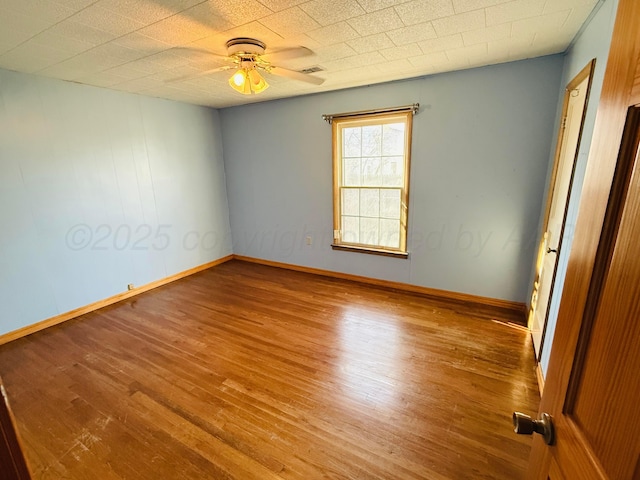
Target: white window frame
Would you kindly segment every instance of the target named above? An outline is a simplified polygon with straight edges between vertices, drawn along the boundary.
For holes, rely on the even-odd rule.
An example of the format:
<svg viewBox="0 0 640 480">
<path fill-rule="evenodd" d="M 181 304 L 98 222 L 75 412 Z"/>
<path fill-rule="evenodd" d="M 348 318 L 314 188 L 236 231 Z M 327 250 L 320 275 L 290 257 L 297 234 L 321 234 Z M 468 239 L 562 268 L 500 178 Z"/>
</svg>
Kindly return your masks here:
<svg viewBox="0 0 640 480">
<path fill-rule="evenodd" d="M 333 170 L 334 234 L 333 249 L 375 254 L 404 258 L 408 258 L 407 242 L 410 164 L 412 132 L 413 109 L 386 113 L 357 114 L 352 116 L 347 115 L 332 119 L 333 151 Z M 405 123 L 404 156 L 404 178 L 402 186 L 393 188 L 399 188 L 401 205 L 400 211 L 399 248 L 380 245 L 374 245 L 358 243 L 351 243 L 343 239 L 342 224 L 343 211 L 341 191 L 345 188 L 359 188 L 357 187 L 345 187 L 343 180 L 343 129 L 357 126 L 381 125 L 400 122 Z M 381 186 L 368 188 L 387 188 Z"/>
</svg>

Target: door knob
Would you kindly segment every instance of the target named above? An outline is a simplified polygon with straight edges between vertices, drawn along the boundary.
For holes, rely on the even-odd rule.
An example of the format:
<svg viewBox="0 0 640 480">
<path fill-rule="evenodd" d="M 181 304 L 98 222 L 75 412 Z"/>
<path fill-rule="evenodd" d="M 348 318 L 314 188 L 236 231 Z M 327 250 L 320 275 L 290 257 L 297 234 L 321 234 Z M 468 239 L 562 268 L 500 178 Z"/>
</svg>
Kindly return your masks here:
<svg viewBox="0 0 640 480">
<path fill-rule="evenodd" d="M 546 413 L 541 414 L 540 420 L 534 420 L 529 416 L 520 412 L 514 412 L 513 417 L 514 433 L 529 435 L 536 433 L 541 434 L 544 438 L 546 445 L 553 445 L 555 442 L 555 430 L 553 424 L 552 417 Z"/>
<path fill-rule="evenodd" d="M 547 248 L 547 253 L 558 253 L 558 250 L 556 249 L 551 248 Z"/>
</svg>

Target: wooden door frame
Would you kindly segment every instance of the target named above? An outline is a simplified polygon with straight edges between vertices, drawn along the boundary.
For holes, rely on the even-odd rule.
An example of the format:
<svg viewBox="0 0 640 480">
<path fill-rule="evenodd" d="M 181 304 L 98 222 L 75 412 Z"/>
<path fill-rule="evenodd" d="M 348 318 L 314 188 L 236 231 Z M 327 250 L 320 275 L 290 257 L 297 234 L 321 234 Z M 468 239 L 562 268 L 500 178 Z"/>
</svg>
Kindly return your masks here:
<svg viewBox="0 0 640 480">
<path fill-rule="evenodd" d="M 574 168 L 572 169 L 570 186 L 575 172 L 575 162 L 578 156 L 578 152 L 582 137 L 582 129 L 586 115 L 593 77 L 593 72 L 595 68 L 596 60 L 594 57 L 566 86 L 564 92 L 563 104 L 561 118 L 561 122 L 558 133 L 551 176 L 545 206 L 545 212 L 542 227 L 542 235 L 546 230 L 548 225 L 553 194 L 553 190 L 556 182 L 560 156 L 563 144 L 562 140 L 566 126 L 565 121 L 567 114 L 569 103 L 570 93 L 583 81 L 587 78 L 589 78 L 586 95 L 585 106 L 581 120 L 581 126 L 577 142 L 577 146 L 574 158 Z M 568 192 L 571 193 L 571 185 Z"/>
<path fill-rule="evenodd" d="M 540 280 L 540 275 L 544 259 L 545 235 L 548 229 L 551 210 L 560 162 L 560 157 L 564 144 L 563 140 L 566 128 L 566 122 L 571 92 L 586 79 L 588 79 L 583 111 L 580 120 L 579 132 L 573 157 L 565 207 L 563 214 L 563 218 L 558 240 L 558 251 L 555 259 L 553 275 L 551 279 L 551 285 L 543 323 L 539 350 L 536 354 L 536 360 L 540 359 L 543 351 L 547 328 L 547 322 L 554 290 L 560 252 L 563 242 L 570 197 L 572 192 L 576 166 L 579 153 L 592 84 L 596 61 L 595 57 L 565 86 L 560 126 L 558 130 L 554 160 L 546 198 L 544 214 L 539 244 L 539 250 L 536 262 L 536 274 L 532 291 L 531 298 L 539 292 L 536 286 Z M 530 317 L 528 323 L 530 329 L 534 320 L 534 306 L 532 301 L 529 313 Z M 540 389 L 542 392 L 543 376 L 539 370 L 538 375 L 540 383 Z"/>
<path fill-rule="evenodd" d="M 574 239 L 572 244 L 550 359 L 544 394 L 541 401 L 539 412 L 548 412 L 553 415 L 563 411 L 565 397 L 569 384 L 589 296 L 606 213 L 629 107 L 640 103 L 640 71 L 638 67 L 640 54 L 640 31 L 637 20 L 640 16 L 640 3 L 636 0 L 620 0 L 595 124 L 594 132 L 580 204 Z M 534 439 L 528 472 L 528 479 L 546 479 L 551 461 L 551 450 L 556 447 L 547 447 L 540 436 Z"/>
</svg>

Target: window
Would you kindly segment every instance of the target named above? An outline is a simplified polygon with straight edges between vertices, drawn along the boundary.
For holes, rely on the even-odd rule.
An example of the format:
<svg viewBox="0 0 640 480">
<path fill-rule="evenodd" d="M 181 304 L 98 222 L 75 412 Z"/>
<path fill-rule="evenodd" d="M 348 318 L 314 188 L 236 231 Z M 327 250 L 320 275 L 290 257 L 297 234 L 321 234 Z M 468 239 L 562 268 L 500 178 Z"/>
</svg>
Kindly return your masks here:
<svg viewBox="0 0 640 480">
<path fill-rule="evenodd" d="M 334 249 L 348 250 L 407 257 L 406 238 L 407 232 L 409 172 L 411 133 L 413 110 L 406 110 L 401 112 L 364 114 L 333 118 L 334 177 Z"/>
</svg>

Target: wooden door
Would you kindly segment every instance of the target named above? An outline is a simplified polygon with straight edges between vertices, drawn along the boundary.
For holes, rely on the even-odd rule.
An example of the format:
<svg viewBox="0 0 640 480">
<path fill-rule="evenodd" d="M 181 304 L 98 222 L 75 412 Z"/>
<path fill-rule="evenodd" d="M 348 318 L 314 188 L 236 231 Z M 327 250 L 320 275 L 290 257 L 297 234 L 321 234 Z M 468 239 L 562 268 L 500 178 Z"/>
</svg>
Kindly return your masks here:
<svg viewBox="0 0 640 480">
<path fill-rule="evenodd" d="M 556 429 L 556 444 L 549 447 L 539 435 L 534 439 L 527 478 L 559 480 L 623 479 L 640 480 L 640 279 L 640 111 L 640 3 L 636 0 L 620 0 L 587 169 L 578 218 L 564 287 L 546 382 L 539 413 L 551 413 Z"/>
<path fill-rule="evenodd" d="M 575 165 L 583 127 L 587 102 L 595 60 L 592 60 L 576 77 L 569 82 L 565 90 L 561 123 L 546 208 L 543 232 L 539 245 L 536 278 L 532 292 L 529 325 L 537 358 L 539 359 L 544 347 L 544 339 L 548 315 L 549 300 L 553 292 L 560 248 L 564 236 L 567 207 L 574 175 Z"/>
<path fill-rule="evenodd" d="M 15 427 L 15 423 L 5 390 L 1 378 L 0 379 L 0 479 L 5 480 L 30 480 L 30 476 L 21 447 L 21 443 Z"/>
<path fill-rule="evenodd" d="M 548 476 L 553 480 L 564 479 L 640 479 L 640 411 L 637 404 L 640 399 L 640 293 L 640 166 L 638 162 L 638 147 L 640 140 L 640 108 L 634 108 L 630 112 L 626 137 L 623 142 L 618 172 L 613 188 L 613 194 L 605 220 L 603 235 L 596 261 L 594 275 L 588 298 L 571 374 L 562 407 L 554 416 L 558 439 L 551 461 L 556 473 Z"/>
</svg>

